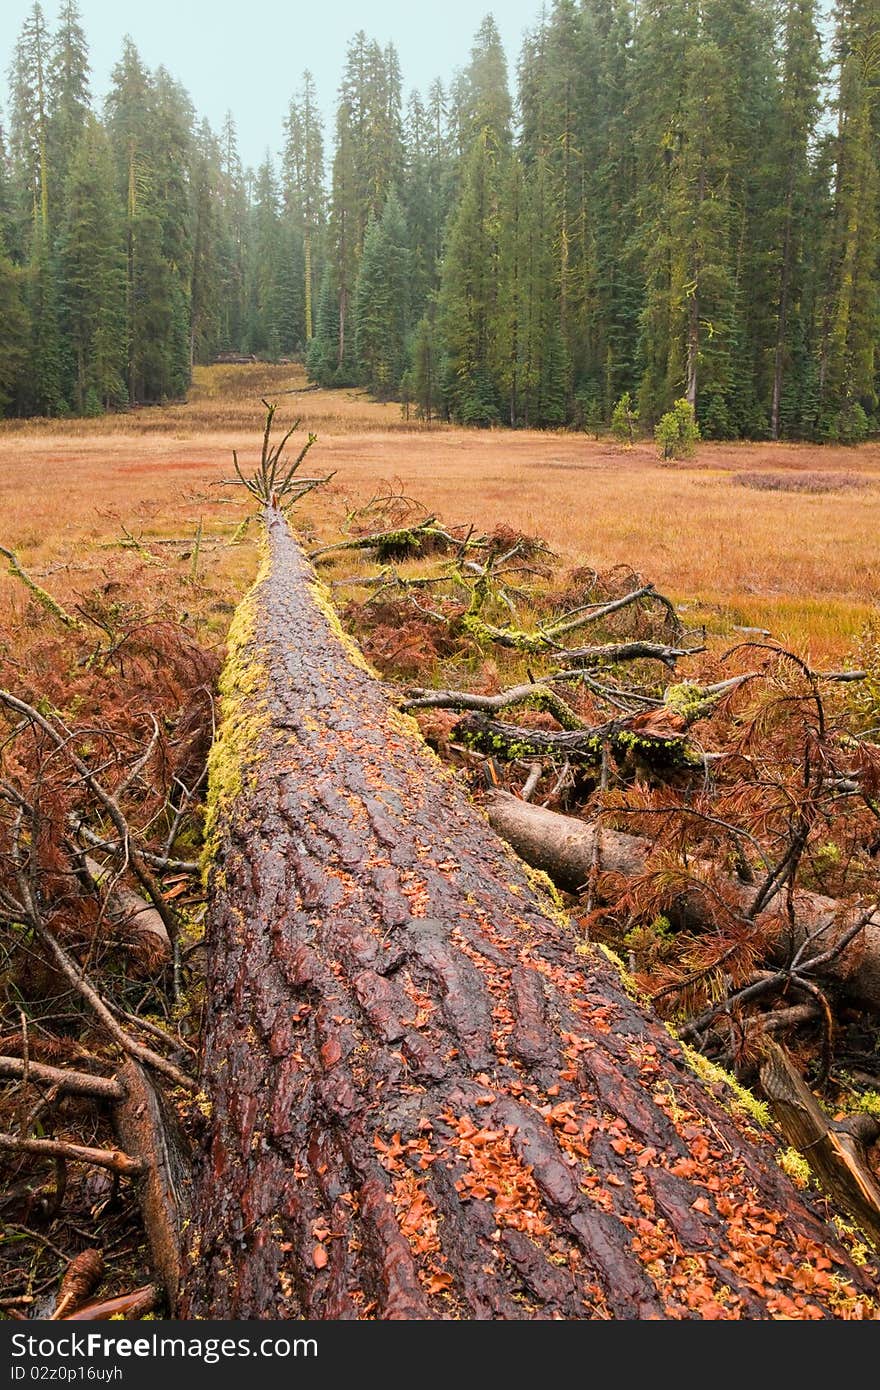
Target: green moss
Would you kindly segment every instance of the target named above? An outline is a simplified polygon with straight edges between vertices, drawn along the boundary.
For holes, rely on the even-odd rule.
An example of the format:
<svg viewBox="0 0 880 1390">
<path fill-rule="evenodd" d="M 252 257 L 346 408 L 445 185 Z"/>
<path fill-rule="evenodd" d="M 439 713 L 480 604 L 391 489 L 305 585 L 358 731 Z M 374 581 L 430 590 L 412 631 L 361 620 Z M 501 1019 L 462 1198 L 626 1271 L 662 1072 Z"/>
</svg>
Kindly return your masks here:
<svg viewBox="0 0 880 1390">
<path fill-rule="evenodd" d="M 85 625 L 78 618 L 70 614 L 44 589 L 37 583 L 21 564 L 16 553 L 0 545 L 0 554 L 9 560 L 9 572 L 23 583 L 37 603 L 67 628 L 74 631 L 84 631 Z"/>
<path fill-rule="evenodd" d="M 771 1117 L 767 1106 L 756 1098 L 753 1093 L 743 1086 L 728 1072 L 679 1039 L 679 1043 L 689 1066 L 707 1085 L 722 1085 L 729 1094 L 730 1107 L 751 1120 L 760 1127 L 766 1129 L 770 1127 Z"/>
<path fill-rule="evenodd" d="M 265 555 L 257 579 L 237 608 L 229 630 L 226 660 L 219 684 L 221 699 L 219 731 L 209 754 L 208 767 L 208 785 L 202 865 L 204 878 L 216 857 L 219 825 L 242 790 L 245 777 L 254 763 L 256 746 L 260 735 L 270 725 L 265 700 L 257 699 L 257 692 L 265 688 L 266 672 L 255 651 L 253 641 L 256 624 L 257 593 L 268 572 L 268 559 Z"/>
<path fill-rule="evenodd" d="M 646 1003 L 644 994 L 640 991 L 634 978 L 627 968 L 619 955 L 611 948 L 603 943 L 598 943 L 596 947 L 615 968 L 620 976 L 621 982 L 627 994 L 636 1001 L 642 1003 Z"/>
<path fill-rule="evenodd" d="M 797 1187 L 804 1189 L 810 1185 L 812 1175 L 809 1165 L 804 1157 L 794 1147 L 788 1147 L 780 1152 L 777 1156 L 777 1162 Z"/>
<path fill-rule="evenodd" d="M 858 1112 L 868 1114 L 880 1120 L 880 1093 L 873 1090 L 866 1090 L 852 1096 L 849 1101 L 848 1108 Z"/>
<path fill-rule="evenodd" d="M 565 906 L 563 898 L 556 886 L 545 872 L 534 868 L 520 861 L 519 866 L 523 871 L 531 887 L 539 897 L 545 914 L 549 917 L 567 933 L 571 933 L 573 929 L 571 918 Z"/>
<path fill-rule="evenodd" d="M 366 660 L 361 649 L 355 640 L 344 630 L 328 589 L 316 575 L 309 579 L 309 586 L 314 603 L 324 617 L 336 637 L 339 641 L 353 665 L 381 682 L 381 676 Z"/>
</svg>

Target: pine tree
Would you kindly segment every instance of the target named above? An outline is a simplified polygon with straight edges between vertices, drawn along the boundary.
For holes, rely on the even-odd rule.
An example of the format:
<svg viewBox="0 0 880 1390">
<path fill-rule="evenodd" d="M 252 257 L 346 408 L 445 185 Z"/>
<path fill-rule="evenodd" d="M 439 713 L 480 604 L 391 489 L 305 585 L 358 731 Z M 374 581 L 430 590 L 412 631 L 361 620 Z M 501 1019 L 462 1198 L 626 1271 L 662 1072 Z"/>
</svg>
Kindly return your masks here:
<svg viewBox="0 0 880 1390">
<path fill-rule="evenodd" d="M 0 248 L 0 321 L 3 327 L 0 336 L 0 418 L 15 408 L 27 413 L 27 403 L 22 397 L 25 376 L 28 366 L 31 330 L 24 294 L 24 272 L 15 266 Z"/>
<path fill-rule="evenodd" d="M 280 355 L 282 342 L 280 289 L 282 252 L 280 209 L 280 193 L 273 165 L 268 155 L 257 171 L 254 195 L 248 223 L 248 254 L 245 269 L 245 291 L 246 313 L 245 346 L 247 351 L 273 359 Z"/>
<path fill-rule="evenodd" d="M 371 222 L 367 232 L 360 269 L 355 313 L 357 365 L 361 381 L 380 400 L 387 400 L 397 394 L 406 365 L 406 345 L 409 326 L 409 292 L 411 257 L 407 245 L 407 230 L 402 208 L 393 189 L 389 194 L 381 218 Z"/>
<path fill-rule="evenodd" d="M 318 299 L 314 336 L 308 346 L 306 357 L 306 368 L 312 380 L 324 387 L 333 386 L 337 375 L 339 359 L 339 334 L 338 291 L 333 279 L 332 265 L 326 264 L 323 274 Z"/>
<path fill-rule="evenodd" d="M 825 329 L 820 384 L 825 431 L 829 439 L 852 433 L 850 421 L 859 418 L 854 408 L 858 406 L 867 419 L 877 404 L 877 342 L 880 331 L 880 291 L 878 257 L 880 238 L 880 166 L 880 34 L 873 0 L 845 0 L 838 6 L 835 45 L 840 74 L 837 107 L 835 220 L 830 247 L 831 285 L 825 307 Z"/>
<path fill-rule="evenodd" d="M 681 394 L 698 413 L 707 434 L 724 435 L 730 431 L 731 358 L 735 339 L 736 267 L 734 232 L 736 217 L 731 198 L 730 94 L 724 52 L 704 20 L 708 8 L 688 0 L 674 0 L 671 4 L 648 3 L 641 12 L 637 83 L 642 213 L 639 241 L 646 273 L 640 352 L 643 364 L 640 401 L 642 416 L 651 423 Z"/>
<path fill-rule="evenodd" d="M 337 111 L 335 154 L 333 164 L 329 234 L 339 314 L 337 379 L 340 384 L 354 380 L 356 372 L 351 316 L 354 303 L 360 261 L 369 220 L 380 217 L 388 191 L 403 168 L 402 130 L 400 112 L 400 74 L 395 50 L 391 46 L 384 51 L 361 30 L 349 44 Z"/>
<path fill-rule="evenodd" d="M 429 422 L 439 413 L 442 407 L 441 372 L 433 313 L 427 312 L 419 321 L 415 330 L 411 351 L 410 388 L 419 418 Z"/>
<path fill-rule="evenodd" d="M 476 35 L 469 65 L 457 86 L 454 117 L 467 150 L 460 175 L 457 202 L 450 214 L 439 289 L 439 326 L 445 350 L 446 375 L 445 392 L 452 415 L 466 423 L 490 424 L 499 420 L 505 388 L 503 363 L 511 363 L 509 315 L 507 343 L 502 338 L 505 318 L 499 289 L 505 233 L 504 200 L 511 157 L 511 108 L 505 56 L 494 20 L 488 15 Z"/>
<path fill-rule="evenodd" d="M 448 365 L 447 395 L 453 416 L 467 423 L 494 424 L 500 417 L 500 391 L 496 376 L 499 299 L 499 278 L 502 226 L 503 155 L 494 131 L 485 125 L 476 139 L 464 173 L 458 206 L 452 216 L 443 265 L 439 300 L 440 324 Z"/>
<path fill-rule="evenodd" d="M 792 414 L 792 395 L 804 397 L 807 390 L 808 360 L 805 345 L 804 299 L 809 207 L 814 192 L 810 158 L 810 144 L 820 110 L 820 83 L 822 75 L 822 55 L 815 0 L 786 0 L 782 21 L 782 60 L 779 132 L 773 151 L 777 167 L 786 171 L 783 202 L 775 220 L 775 254 L 777 262 L 776 327 L 769 421 L 771 438 L 778 438 L 781 432 L 799 434 L 810 412 Z"/>
<path fill-rule="evenodd" d="M 191 170 L 192 226 L 192 269 L 190 293 L 191 351 L 193 362 L 210 362 L 220 348 L 224 313 L 222 291 L 229 248 L 226 240 L 221 192 L 223 179 L 221 146 L 207 122 L 202 122 L 194 143 Z"/>
<path fill-rule="evenodd" d="M 69 167 L 90 113 L 89 66 L 88 49 L 76 0 L 63 0 L 59 16 L 58 27 L 51 45 L 48 73 L 49 111 L 47 130 L 48 151 L 53 181 L 60 190 L 64 189 Z"/>
<path fill-rule="evenodd" d="M 131 39 L 124 42 L 122 57 L 112 72 L 112 85 L 107 100 L 107 124 L 117 170 L 117 185 L 125 207 L 125 239 L 127 263 L 127 376 L 130 402 L 152 402 L 181 396 L 187 388 L 191 374 L 192 342 L 190 317 L 192 258 L 190 190 L 190 164 L 192 152 L 192 107 L 186 94 L 162 67 L 153 76 L 146 70 Z"/>
<path fill-rule="evenodd" d="M 28 197 L 34 225 L 39 224 L 44 246 L 49 234 L 49 121 L 48 92 L 49 38 L 41 5 L 34 3 L 23 25 L 15 50 L 11 72 L 11 150 L 19 181 Z"/>
<path fill-rule="evenodd" d="M 320 278 L 320 270 L 325 217 L 323 133 L 313 78 L 310 72 L 304 71 L 299 95 L 291 102 L 285 126 L 286 138 L 284 156 L 284 191 L 286 208 L 302 240 L 304 335 L 307 343 L 312 339 L 314 331 L 314 302 Z"/>
<path fill-rule="evenodd" d="M 475 36 L 459 99 L 461 107 L 459 118 L 463 151 L 467 151 L 485 130 L 489 130 L 498 145 L 505 148 L 509 146 L 511 138 L 512 106 L 508 84 L 507 64 L 498 29 L 493 17 L 490 13 L 483 20 Z"/>
<path fill-rule="evenodd" d="M 121 205 L 116 194 L 112 155 L 105 132 L 94 118 L 89 118 L 74 152 L 64 191 L 64 212 L 59 233 L 59 262 L 64 295 L 64 322 L 74 370 L 70 400 L 78 414 L 92 414 L 120 404 L 126 399 L 125 266 Z"/>
<path fill-rule="evenodd" d="M 227 111 L 220 137 L 220 173 L 219 194 L 220 238 L 218 251 L 220 284 L 219 288 L 220 316 L 218 341 L 221 349 L 243 351 L 244 331 L 244 268 L 247 207 L 244 176 L 238 152 L 237 135 L 233 116 Z"/>
</svg>

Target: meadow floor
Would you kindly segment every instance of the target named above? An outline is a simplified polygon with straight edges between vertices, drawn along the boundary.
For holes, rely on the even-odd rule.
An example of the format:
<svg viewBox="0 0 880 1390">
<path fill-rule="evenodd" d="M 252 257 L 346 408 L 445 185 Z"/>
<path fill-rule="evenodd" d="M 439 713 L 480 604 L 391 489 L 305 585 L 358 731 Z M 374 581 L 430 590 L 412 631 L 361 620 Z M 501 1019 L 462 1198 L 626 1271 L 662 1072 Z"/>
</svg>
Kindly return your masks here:
<svg viewBox="0 0 880 1390">
<path fill-rule="evenodd" d="M 687 617 L 723 634 L 738 624 L 765 628 L 818 663 L 843 659 L 876 609 L 880 592 L 877 540 L 880 529 L 880 444 L 848 449 L 786 444 L 702 444 L 689 462 L 662 465 L 652 444 L 622 445 L 569 432 L 474 430 L 404 421 L 398 404 L 380 405 L 353 391 L 303 391 L 304 377 L 299 367 L 200 368 L 188 403 L 93 420 L 0 423 L 0 544 L 13 547 L 40 576 L 65 574 L 73 586 L 101 569 L 124 527 L 135 536 L 191 536 L 201 518 L 207 535 L 230 535 L 246 510 L 243 493 L 217 485 L 232 476 L 232 448 L 245 466 L 257 459 L 264 414 L 260 396 L 279 401 L 279 421 L 302 417 L 302 427 L 319 435 L 304 472 L 337 471 L 330 488 L 307 501 L 302 520 L 311 532 L 328 537 L 338 532 L 348 510 L 390 486 L 419 500 L 448 523 L 474 523 L 483 530 L 500 521 L 545 538 L 565 563 L 604 569 L 627 563 L 688 608 Z M 246 583 L 254 552 L 250 547 L 213 552 L 232 586 Z M 0 616 L 6 611 L 13 585 L 2 586 Z"/>
</svg>

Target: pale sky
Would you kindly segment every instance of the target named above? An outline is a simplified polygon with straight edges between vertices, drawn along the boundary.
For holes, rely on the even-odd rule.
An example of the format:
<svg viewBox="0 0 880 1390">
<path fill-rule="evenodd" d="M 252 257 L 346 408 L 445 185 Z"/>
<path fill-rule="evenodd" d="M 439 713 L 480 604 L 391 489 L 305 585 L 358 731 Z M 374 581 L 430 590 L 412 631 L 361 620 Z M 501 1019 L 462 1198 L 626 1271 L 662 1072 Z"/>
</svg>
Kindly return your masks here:
<svg viewBox="0 0 880 1390">
<path fill-rule="evenodd" d="M 475 31 L 487 10 L 493 12 L 506 48 L 512 83 L 524 32 L 533 26 L 543 6 L 541 0 L 444 0 L 432 4 L 410 0 L 309 0 L 152 0 L 78 0 L 90 52 L 93 94 L 102 102 L 125 35 L 129 33 L 150 69 L 162 64 L 187 88 L 198 113 L 218 129 L 228 108 L 236 119 L 243 163 L 257 165 L 268 148 L 274 155 L 281 144 L 283 119 L 304 67 L 313 71 L 325 120 L 325 134 L 329 151 L 336 97 L 347 41 L 361 28 L 383 45 L 392 40 L 399 51 L 405 93 L 415 86 L 423 92 L 436 76 L 446 84 L 455 69 L 466 65 Z M 6 104 L 6 76 L 16 40 L 32 0 L 0 0 L 0 105 Z M 41 0 L 49 29 L 55 30 L 58 0 Z"/>
</svg>

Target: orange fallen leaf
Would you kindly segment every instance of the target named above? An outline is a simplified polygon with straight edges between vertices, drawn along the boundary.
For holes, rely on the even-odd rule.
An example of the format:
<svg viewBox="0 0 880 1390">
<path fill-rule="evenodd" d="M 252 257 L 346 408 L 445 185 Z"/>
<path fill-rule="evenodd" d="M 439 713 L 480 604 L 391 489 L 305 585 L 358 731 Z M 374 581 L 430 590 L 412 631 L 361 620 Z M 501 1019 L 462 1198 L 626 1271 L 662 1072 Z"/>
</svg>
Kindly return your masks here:
<svg viewBox="0 0 880 1390">
<path fill-rule="evenodd" d="M 432 1273 L 427 1280 L 426 1285 L 427 1291 L 432 1294 L 444 1292 L 452 1286 L 452 1276 L 447 1273 Z"/>
<path fill-rule="evenodd" d="M 315 1268 L 319 1270 L 325 1268 L 328 1263 L 329 1257 L 326 1249 L 322 1244 L 318 1243 L 314 1248 L 312 1255 L 313 1261 Z"/>
</svg>

